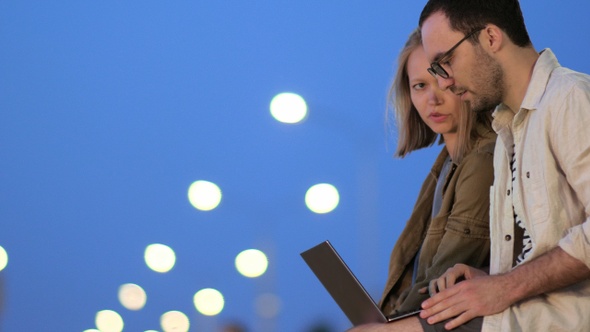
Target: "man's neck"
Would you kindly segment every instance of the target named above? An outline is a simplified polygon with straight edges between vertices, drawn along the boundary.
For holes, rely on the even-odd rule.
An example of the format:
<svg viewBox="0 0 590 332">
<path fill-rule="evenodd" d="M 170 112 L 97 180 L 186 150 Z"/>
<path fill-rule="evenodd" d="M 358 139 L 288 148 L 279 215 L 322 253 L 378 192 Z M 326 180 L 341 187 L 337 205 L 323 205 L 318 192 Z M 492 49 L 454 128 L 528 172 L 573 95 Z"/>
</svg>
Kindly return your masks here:
<svg viewBox="0 0 590 332">
<path fill-rule="evenodd" d="M 515 113 L 519 111 L 530 83 L 534 68 L 539 55 L 532 46 L 524 48 L 513 45 L 514 48 L 508 52 L 503 62 L 505 88 L 505 95 L 503 101 L 503 103 Z"/>
</svg>

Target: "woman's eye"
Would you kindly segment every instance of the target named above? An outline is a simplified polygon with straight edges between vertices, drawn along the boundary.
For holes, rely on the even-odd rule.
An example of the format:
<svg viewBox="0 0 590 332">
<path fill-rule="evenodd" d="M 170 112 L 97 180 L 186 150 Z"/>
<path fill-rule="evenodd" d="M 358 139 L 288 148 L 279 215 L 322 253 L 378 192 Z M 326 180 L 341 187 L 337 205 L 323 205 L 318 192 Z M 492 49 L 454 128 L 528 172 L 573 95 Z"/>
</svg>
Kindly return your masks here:
<svg viewBox="0 0 590 332">
<path fill-rule="evenodd" d="M 425 84 L 423 83 L 416 83 L 418 84 L 414 84 L 413 87 L 416 90 L 420 90 L 424 88 L 425 86 Z"/>
</svg>

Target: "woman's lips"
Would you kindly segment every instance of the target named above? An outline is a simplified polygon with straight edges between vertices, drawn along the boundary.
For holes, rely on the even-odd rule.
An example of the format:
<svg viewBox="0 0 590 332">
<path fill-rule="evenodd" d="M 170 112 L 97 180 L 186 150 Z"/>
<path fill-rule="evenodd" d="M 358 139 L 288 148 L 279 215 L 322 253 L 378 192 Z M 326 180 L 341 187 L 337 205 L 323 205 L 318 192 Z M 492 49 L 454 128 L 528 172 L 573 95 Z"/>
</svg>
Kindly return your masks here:
<svg viewBox="0 0 590 332">
<path fill-rule="evenodd" d="M 443 122 L 447 119 L 448 115 L 446 115 L 438 113 L 434 112 L 436 113 L 431 113 L 429 116 L 429 118 L 433 121 L 437 123 Z"/>
</svg>

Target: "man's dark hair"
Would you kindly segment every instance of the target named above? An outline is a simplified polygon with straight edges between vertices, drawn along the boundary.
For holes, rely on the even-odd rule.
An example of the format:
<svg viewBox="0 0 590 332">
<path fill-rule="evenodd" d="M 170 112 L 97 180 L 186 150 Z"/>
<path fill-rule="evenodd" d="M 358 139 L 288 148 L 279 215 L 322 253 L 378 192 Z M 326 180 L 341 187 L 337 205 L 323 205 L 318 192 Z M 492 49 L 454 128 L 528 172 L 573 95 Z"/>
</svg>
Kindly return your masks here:
<svg viewBox="0 0 590 332">
<path fill-rule="evenodd" d="M 497 26 L 506 33 L 513 43 L 521 47 L 529 46 L 532 44 L 525 26 L 524 19 L 518 0 L 429 0 L 425 6 L 420 16 L 419 23 L 420 29 L 425 21 L 434 13 L 439 12 L 443 13 L 449 20 L 451 29 L 462 32 L 466 35 L 479 28 L 483 27 L 487 24 L 493 24 Z"/>
</svg>

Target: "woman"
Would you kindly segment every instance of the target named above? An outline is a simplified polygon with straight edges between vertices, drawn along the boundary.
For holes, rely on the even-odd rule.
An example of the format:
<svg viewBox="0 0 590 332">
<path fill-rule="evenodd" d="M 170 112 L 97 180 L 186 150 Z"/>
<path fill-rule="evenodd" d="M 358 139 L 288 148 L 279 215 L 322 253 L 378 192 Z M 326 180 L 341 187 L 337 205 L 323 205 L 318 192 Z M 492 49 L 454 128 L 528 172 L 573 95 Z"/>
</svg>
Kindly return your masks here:
<svg viewBox="0 0 590 332">
<path fill-rule="evenodd" d="M 485 267 L 489 265 L 489 190 L 493 180 L 493 153 L 496 136 L 491 127 L 491 112 L 475 113 L 454 94 L 450 90 L 443 91 L 438 86 L 436 78 L 428 73 L 429 64 L 422 48 L 419 32 L 414 30 L 399 56 L 397 74 L 390 91 L 390 100 L 394 107 L 399 135 L 396 156 L 403 157 L 415 150 L 432 145 L 438 140 L 444 146 L 424 182 L 410 218 L 392 251 L 387 283 L 379 306 L 386 316 L 420 308 L 420 304 L 429 296 L 425 288 L 430 280 L 437 278 L 456 263 L 463 263 L 476 267 Z"/>
</svg>

